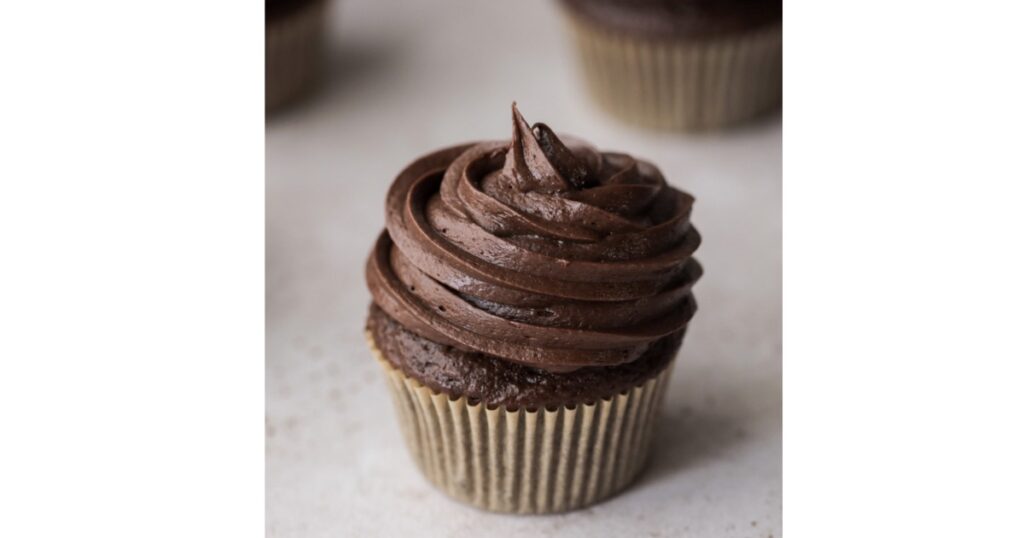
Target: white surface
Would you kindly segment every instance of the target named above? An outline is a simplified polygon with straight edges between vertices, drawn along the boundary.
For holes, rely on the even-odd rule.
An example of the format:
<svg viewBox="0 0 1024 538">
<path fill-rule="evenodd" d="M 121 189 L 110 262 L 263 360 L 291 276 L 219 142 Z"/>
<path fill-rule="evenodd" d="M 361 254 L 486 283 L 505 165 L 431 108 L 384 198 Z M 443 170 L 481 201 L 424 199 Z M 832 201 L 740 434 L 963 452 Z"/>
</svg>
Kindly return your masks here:
<svg viewBox="0 0 1024 538">
<path fill-rule="evenodd" d="M 607 119 L 586 99 L 555 4 L 538 0 L 511 2 L 340 0 L 333 6 L 329 71 L 322 90 L 307 102 L 267 122 L 267 527 L 269 536 L 607 536 L 781 536 L 781 127 L 777 118 L 719 135 L 687 136 L 636 131 Z M 363 262 L 383 222 L 383 194 L 394 175 L 418 155 L 457 142 L 510 136 L 510 101 L 517 100 L 528 122 L 544 121 L 558 131 L 579 135 L 601 148 L 628 152 L 656 163 L 671 182 L 697 196 L 693 219 L 705 239 L 698 253 L 707 273 L 696 288 L 699 306 L 675 370 L 649 468 L 628 492 L 589 509 L 560 516 L 524 517 L 487 514 L 451 501 L 424 481 L 405 451 L 381 373 L 364 346 L 362 328 L 369 297 L 363 281 Z"/>
</svg>

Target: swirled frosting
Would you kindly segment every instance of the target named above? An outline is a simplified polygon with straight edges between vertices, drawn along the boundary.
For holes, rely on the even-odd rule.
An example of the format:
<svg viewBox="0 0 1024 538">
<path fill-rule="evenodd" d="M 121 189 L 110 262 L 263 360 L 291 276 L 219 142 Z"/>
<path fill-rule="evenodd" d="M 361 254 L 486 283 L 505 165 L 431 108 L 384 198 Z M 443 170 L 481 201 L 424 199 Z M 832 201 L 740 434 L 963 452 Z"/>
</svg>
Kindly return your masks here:
<svg viewBox="0 0 1024 538">
<path fill-rule="evenodd" d="M 452 147 L 422 157 L 401 172 L 389 190 L 386 205 L 387 230 L 380 236 L 367 263 L 367 281 L 376 304 L 407 329 L 436 342 L 555 372 L 565 372 L 588 366 L 609 366 L 636 360 L 655 341 L 683 330 L 696 308 L 690 289 L 702 272 L 692 255 L 701 238 L 689 221 L 693 197 L 667 185 L 657 167 L 624 154 L 604 152 L 573 138 L 560 139 L 548 126 L 538 123 L 531 128 L 513 104 L 513 135 L 511 141 L 483 142 Z"/>
</svg>

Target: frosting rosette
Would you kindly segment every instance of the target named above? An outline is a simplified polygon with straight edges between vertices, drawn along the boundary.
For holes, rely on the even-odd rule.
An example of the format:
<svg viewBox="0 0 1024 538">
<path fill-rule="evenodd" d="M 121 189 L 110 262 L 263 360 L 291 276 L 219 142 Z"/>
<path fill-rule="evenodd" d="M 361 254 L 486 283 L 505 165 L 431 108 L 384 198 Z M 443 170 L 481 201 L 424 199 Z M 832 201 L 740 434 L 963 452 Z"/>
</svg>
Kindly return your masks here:
<svg viewBox="0 0 1024 538">
<path fill-rule="evenodd" d="M 376 304 L 407 329 L 435 342 L 554 372 L 567 372 L 583 367 L 616 365 L 636 360 L 655 342 L 684 330 L 696 308 L 691 289 L 703 270 L 691 256 L 701 240 L 689 219 L 694 198 L 668 185 L 656 166 L 625 154 L 600 151 L 578 139 L 557 136 L 546 124 L 529 125 L 513 104 L 513 133 L 511 141 L 480 142 L 447 148 L 422 157 L 402 171 L 391 186 L 386 203 L 387 229 L 378 239 L 366 266 L 367 281 Z"/>
</svg>

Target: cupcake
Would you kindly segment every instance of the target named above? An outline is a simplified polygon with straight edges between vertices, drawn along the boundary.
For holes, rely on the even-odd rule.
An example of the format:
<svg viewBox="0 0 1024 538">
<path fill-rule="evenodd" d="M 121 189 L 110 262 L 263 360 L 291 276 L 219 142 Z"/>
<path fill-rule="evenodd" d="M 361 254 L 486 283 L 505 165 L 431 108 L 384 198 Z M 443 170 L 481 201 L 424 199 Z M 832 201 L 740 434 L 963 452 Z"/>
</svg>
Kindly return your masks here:
<svg viewBox="0 0 1024 538">
<path fill-rule="evenodd" d="M 782 102 L 782 0 L 561 0 L 578 49 L 584 75 L 590 92 L 601 107 L 624 121 L 646 127 L 685 130 L 713 129 L 741 122 L 777 108 Z"/>
<path fill-rule="evenodd" d="M 393 182 L 386 200 L 386 229 L 378 238 L 366 265 L 366 279 L 373 298 L 365 331 L 370 348 L 386 373 L 404 436 L 416 463 L 431 482 L 456 499 L 492 511 L 523 513 L 561 512 L 587 506 L 622 490 L 644 466 L 659 405 L 666 388 L 674 359 L 696 306 L 690 289 L 701 274 L 701 267 L 691 256 L 701 239 L 689 221 L 693 197 L 667 185 L 656 166 L 622 153 L 602 152 L 578 139 L 558 136 L 541 122 L 531 128 L 513 105 L 513 139 L 462 144 L 425 155 L 406 167 Z"/>
<path fill-rule="evenodd" d="M 265 95 L 266 108 L 270 110 L 286 103 L 299 96 L 310 87 L 316 75 L 322 37 L 325 0 L 266 0 L 265 10 L 266 24 L 265 63 Z"/>
</svg>

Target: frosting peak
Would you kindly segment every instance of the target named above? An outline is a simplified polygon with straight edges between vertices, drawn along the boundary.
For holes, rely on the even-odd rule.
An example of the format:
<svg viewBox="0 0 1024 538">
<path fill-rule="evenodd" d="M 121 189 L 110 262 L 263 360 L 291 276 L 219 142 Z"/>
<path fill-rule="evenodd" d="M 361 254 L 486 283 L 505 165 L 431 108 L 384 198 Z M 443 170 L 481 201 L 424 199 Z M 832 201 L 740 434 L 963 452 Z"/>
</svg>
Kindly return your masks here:
<svg viewBox="0 0 1024 538">
<path fill-rule="evenodd" d="M 574 189 L 583 188 L 586 184 L 588 170 L 561 141 L 547 125 L 540 123 L 531 128 L 513 102 L 512 108 L 513 122 L 513 132 L 511 144 L 506 154 L 501 186 L 521 192 L 537 191 L 548 194 L 561 193 Z"/>
<path fill-rule="evenodd" d="M 511 141 L 469 144 L 435 152 L 416 161 L 397 177 L 387 196 L 387 226 L 368 262 L 367 279 L 377 305 L 411 331 L 440 343 L 554 371 L 624 363 L 638 358 L 654 341 L 683 330 L 696 308 L 689 290 L 701 273 L 700 267 L 690 256 L 701 240 L 689 221 L 692 197 L 667 185 L 655 166 L 623 154 L 605 153 L 572 138 L 561 139 L 545 124 L 529 125 L 513 103 L 513 133 Z"/>
</svg>

